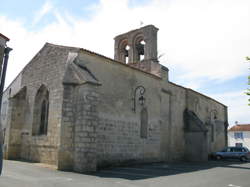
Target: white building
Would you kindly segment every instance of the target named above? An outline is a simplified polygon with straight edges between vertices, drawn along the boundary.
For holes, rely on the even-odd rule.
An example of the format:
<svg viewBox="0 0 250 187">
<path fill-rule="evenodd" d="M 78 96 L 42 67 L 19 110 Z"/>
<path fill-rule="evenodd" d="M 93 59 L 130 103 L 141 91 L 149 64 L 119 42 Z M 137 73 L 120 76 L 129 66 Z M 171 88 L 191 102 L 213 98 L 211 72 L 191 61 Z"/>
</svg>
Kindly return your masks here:
<svg viewBox="0 0 250 187">
<path fill-rule="evenodd" d="M 231 146 L 243 146 L 248 148 L 249 150 L 250 148 L 250 124 L 238 124 L 232 127 L 228 130 L 228 145 Z"/>
</svg>

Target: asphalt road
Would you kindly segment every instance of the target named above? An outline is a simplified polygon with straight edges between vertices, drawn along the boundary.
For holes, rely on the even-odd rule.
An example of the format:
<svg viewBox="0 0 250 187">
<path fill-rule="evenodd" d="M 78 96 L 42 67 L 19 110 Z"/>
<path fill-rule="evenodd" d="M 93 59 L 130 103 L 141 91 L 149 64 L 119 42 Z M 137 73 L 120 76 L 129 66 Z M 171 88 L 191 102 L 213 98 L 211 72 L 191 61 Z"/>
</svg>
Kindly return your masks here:
<svg viewBox="0 0 250 187">
<path fill-rule="evenodd" d="M 161 163 L 135 166 L 131 167 L 123 167 L 108 169 L 104 169 L 92 174 L 81 174 L 70 172 L 65 172 L 59 171 L 54 168 L 47 165 L 15 161 L 4 161 L 3 175 L 0 178 L 0 187 L 84 187 L 153 187 L 250 187 L 250 163 L 244 163 L 232 161 L 212 161 L 200 164 L 183 163 L 169 164 Z"/>
</svg>

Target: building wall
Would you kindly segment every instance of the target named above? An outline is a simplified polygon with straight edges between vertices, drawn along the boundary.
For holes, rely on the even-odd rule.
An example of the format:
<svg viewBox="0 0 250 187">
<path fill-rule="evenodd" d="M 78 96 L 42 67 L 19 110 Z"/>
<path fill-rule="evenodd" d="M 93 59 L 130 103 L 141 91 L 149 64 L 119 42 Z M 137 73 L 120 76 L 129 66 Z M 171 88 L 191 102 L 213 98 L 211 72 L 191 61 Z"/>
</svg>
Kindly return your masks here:
<svg viewBox="0 0 250 187">
<path fill-rule="evenodd" d="M 5 129 L 7 124 L 7 118 L 9 103 L 9 98 L 13 97 L 15 95 L 19 92 L 21 88 L 21 84 L 22 74 L 19 74 L 15 79 L 5 90 L 3 94 L 2 101 L 1 118 L 1 122 L 3 126 L 3 129 Z"/>
<path fill-rule="evenodd" d="M 224 124 L 226 121 L 225 106 L 211 99 L 193 91 L 170 83 L 163 79 L 137 71 L 116 62 L 107 60 L 95 55 L 88 54 L 85 52 L 79 55 L 79 63 L 86 66 L 97 78 L 102 84 L 99 89 L 100 99 L 100 104 L 98 105 L 99 119 L 99 124 L 97 128 L 97 157 L 98 165 L 102 166 L 111 163 L 117 163 L 131 161 L 162 161 L 183 160 L 185 155 L 185 146 L 183 113 L 186 108 L 194 110 L 204 123 L 210 122 L 211 111 L 216 111 L 216 120 L 213 122 L 215 126 L 214 133 L 216 138 L 210 146 L 209 152 L 225 146 L 225 128 Z M 136 103 L 136 112 L 132 111 L 132 101 L 134 89 L 140 85 L 144 86 L 146 90 L 145 95 L 146 101 L 143 107 Z M 146 139 L 140 137 L 140 112 L 144 106 L 147 108 L 149 117 L 148 136 Z M 196 106 L 192 106 L 196 98 L 198 101 Z"/>
<path fill-rule="evenodd" d="M 175 85 L 165 81 L 161 81 L 161 88 L 160 86 L 162 96 L 161 100 L 162 100 L 167 97 L 169 97 L 169 102 L 167 103 L 161 103 L 160 108 L 161 106 L 162 114 L 161 120 L 163 124 L 163 127 L 167 128 L 166 129 L 165 131 L 160 131 L 163 133 L 162 136 L 162 141 L 165 141 L 164 146 L 161 151 L 162 151 L 166 152 L 167 156 L 167 160 L 170 161 L 182 160 L 184 159 L 185 149 L 184 128 L 183 113 L 186 107 L 186 103 L 185 96 L 186 92 L 184 88 Z M 168 122 L 165 116 L 166 116 L 167 110 L 169 110 L 169 120 Z"/>
<path fill-rule="evenodd" d="M 60 134 L 60 130 L 62 106 L 62 96 L 63 92 L 62 79 L 65 69 L 65 65 L 67 60 L 69 49 L 48 44 L 47 43 L 43 49 L 38 53 L 24 69 L 21 74 L 8 89 L 14 91 L 17 87 L 22 88 L 26 87 L 25 105 L 17 105 L 21 102 L 14 102 L 17 104 L 7 105 L 9 113 L 8 121 L 10 121 L 10 128 L 14 128 L 14 126 L 18 126 L 18 130 L 15 132 L 21 140 L 21 147 L 12 154 L 7 148 L 6 153 L 6 157 L 9 158 L 18 157 L 29 160 L 53 164 L 57 164 L 57 157 Z M 35 102 L 34 104 L 36 93 L 42 84 L 49 90 L 49 105 L 48 128 L 47 135 L 32 135 L 32 126 L 34 118 L 33 114 Z M 16 120 L 13 115 L 18 112 L 25 111 L 25 113 L 21 120 Z M 7 143 L 12 141 L 12 137 L 7 137 Z M 17 100 L 14 94 L 13 99 Z M 7 95 L 8 90 L 4 91 Z M 18 156 L 16 152 L 20 152 Z M 6 103 L 6 96 L 4 100 Z"/>
<path fill-rule="evenodd" d="M 160 85 L 160 80 L 152 76 L 144 74 L 123 65 L 107 60 L 104 63 L 103 59 L 97 56 L 81 53 L 79 57 L 81 63 L 87 66 L 91 72 L 95 75 L 102 85 L 98 88 L 100 100 L 98 107 L 99 119 L 99 124 L 97 128 L 97 157 L 98 165 L 100 166 L 112 163 L 112 164 L 129 161 L 139 160 L 148 161 L 158 161 L 161 153 L 160 148 L 160 129 L 161 127 L 159 123 L 160 117 L 160 104 L 161 90 L 159 89 Z M 140 113 L 143 107 L 136 103 L 136 112 L 132 111 L 133 103 L 132 99 L 133 95 L 133 90 L 140 85 L 144 86 L 146 90 L 145 95 L 146 99 L 145 106 L 148 111 L 148 130 L 148 138 L 146 139 L 140 137 Z M 136 98 L 138 101 L 138 93 Z"/>
<path fill-rule="evenodd" d="M 208 151 L 209 153 L 220 150 L 221 149 L 226 146 L 227 142 L 226 143 L 227 137 L 227 127 L 225 126 L 227 121 L 227 114 L 226 116 L 227 107 L 217 102 L 212 99 L 202 95 L 200 93 L 193 91 L 189 89 L 187 92 L 187 105 L 189 109 L 190 110 L 194 111 L 204 124 L 208 130 L 207 135 L 208 147 Z"/>
<path fill-rule="evenodd" d="M 12 151 L 6 151 L 7 155 L 14 154 L 21 158 L 46 163 L 57 164 L 59 169 L 80 171 L 93 171 L 98 167 L 133 162 L 177 161 L 184 160 L 186 155 L 186 146 L 188 142 L 185 138 L 185 124 L 183 118 L 184 109 L 188 109 L 195 112 L 198 117 L 208 129 L 206 137 L 211 137 L 211 124 L 213 124 L 213 144 L 209 138 L 206 139 L 211 152 L 226 145 L 224 126 L 227 119 L 225 106 L 203 95 L 167 81 L 166 77 L 162 79 L 156 76 L 135 69 L 87 51 L 81 50 L 76 60 L 82 67 L 99 81 L 99 85 L 84 81 L 78 84 L 63 85 L 63 77 L 65 73 L 69 51 L 77 53 L 78 49 L 55 46 L 48 44 L 32 59 L 30 64 L 24 69 L 18 79 L 7 89 L 20 88 L 8 101 L 13 101 L 8 106 L 7 125 L 18 137 L 12 144 Z M 49 116 L 48 135 L 32 136 L 32 130 L 34 102 L 37 91 L 42 84 L 46 86 L 49 92 Z M 134 90 L 139 86 L 143 86 L 146 90 L 144 94 L 145 102 L 143 106 L 138 103 L 139 93 L 136 94 L 136 110 L 133 112 Z M 147 138 L 141 137 L 141 111 L 146 108 L 148 115 Z M 195 137 L 197 141 L 205 137 L 200 134 Z M 8 143 L 14 139 L 7 135 Z M 212 113 L 216 113 L 216 118 L 212 118 Z M 24 87 L 26 92 L 19 93 Z M 197 150 L 194 144 L 193 151 Z M 16 145 L 21 145 L 15 150 Z M 9 96 L 6 91 L 5 97 Z M 13 116 L 20 116 L 20 121 L 17 117 Z M 191 133 L 190 137 L 196 135 Z M 162 72 L 164 76 L 167 72 Z"/>
<path fill-rule="evenodd" d="M 236 143 L 242 143 L 243 146 L 248 148 L 250 151 L 250 131 L 229 131 L 228 134 L 228 145 L 231 146 L 236 146 Z M 235 140 L 234 133 L 237 132 L 243 132 L 243 139 L 238 138 L 236 139 Z"/>
</svg>

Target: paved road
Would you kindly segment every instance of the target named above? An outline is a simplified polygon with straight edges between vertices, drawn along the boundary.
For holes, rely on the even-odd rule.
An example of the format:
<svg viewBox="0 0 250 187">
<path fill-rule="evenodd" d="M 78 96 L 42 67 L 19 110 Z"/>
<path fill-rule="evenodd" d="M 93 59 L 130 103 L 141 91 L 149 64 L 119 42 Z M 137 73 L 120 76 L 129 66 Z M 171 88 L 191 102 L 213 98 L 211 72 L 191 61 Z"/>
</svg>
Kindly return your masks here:
<svg viewBox="0 0 250 187">
<path fill-rule="evenodd" d="M 15 161 L 4 161 L 4 167 L 3 174 L 0 178 L 0 187 L 84 187 L 153 187 L 250 187 L 250 163 L 245 163 L 230 161 L 223 162 L 211 161 L 207 163 L 199 164 L 182 163 L 174 164 L 158 164 L 141 165 L 130 167 L 122 167 L 102 170 L 90 175 L 58 171 L 51 167 L 47 167 L 46 165 L 23 162 Z"/>
</svg>

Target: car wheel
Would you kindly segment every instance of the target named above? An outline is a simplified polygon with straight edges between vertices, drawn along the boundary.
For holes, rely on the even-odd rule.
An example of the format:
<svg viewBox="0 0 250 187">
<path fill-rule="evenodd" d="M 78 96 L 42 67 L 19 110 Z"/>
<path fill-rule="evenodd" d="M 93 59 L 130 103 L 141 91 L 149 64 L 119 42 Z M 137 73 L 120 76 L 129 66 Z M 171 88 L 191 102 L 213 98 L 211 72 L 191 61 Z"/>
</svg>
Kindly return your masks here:
<svg viewBox="0 0 250 187">
<path fill-rule="evenodd" d="M 242 162 L 246 162 L 247 160 L 248 159 L 244 156 L 241 156 L 240 159 Z"/>
<path fill-rule="evenodd" d="M 216 155 L 216 160 L 221 160 L 223 158 L 219 155 Z"/>
</svg>

